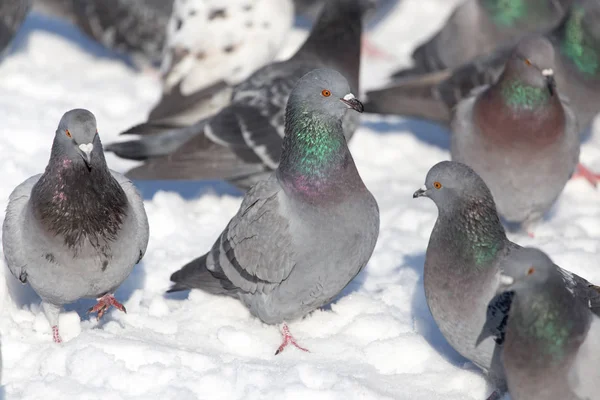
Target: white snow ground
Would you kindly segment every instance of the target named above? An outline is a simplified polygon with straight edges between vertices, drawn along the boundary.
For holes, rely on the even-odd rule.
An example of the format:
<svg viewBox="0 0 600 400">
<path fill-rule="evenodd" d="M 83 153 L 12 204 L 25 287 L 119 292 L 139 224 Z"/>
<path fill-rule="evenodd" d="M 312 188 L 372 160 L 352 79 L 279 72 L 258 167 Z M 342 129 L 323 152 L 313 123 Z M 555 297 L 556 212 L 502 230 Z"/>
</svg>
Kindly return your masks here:
<svg viewBox="0 0 600 400">
<path fill-rule="evenodd" d="M 350 146 L 363 178 L 379 202 L 381 213 L 381 231 L 377 248 L 368 266 L 331 306 L 289 326 L 309 354 L 290 348 L 280 355 L 273 355 L 281 340 L 278 328 L 262 324 L 235 300 L 195 292 L 165 298 L 170 274 L 188 261 L 206 252 L 240 204 L 241 198 L 224 184 L 168 184 L 165 191 L 157 184 L 141 183 L 152 232 L 145 259 L 116 293 L 129 312 L 110 311 L 100 323 L 84 315 L 92 301 L 79 301 L 60 317 L 64 344 L 55 345 L 37 298 L 28 287 L 21 286 L 3 267 L 7 285 L 0 283 L 0 325 L 3 363 L 2 380 L 5 399 L 272 399 L 483 399 L 489 389 L 481 374 L 447 345 L 428 312 L 422 288 L 423 255 L 438 211 L 428 199 L 412 200 L 412 192 L 421 186 L 430 166 L 449 157 L 447 134 L 433 125 L 408 119 L 367 116 Z M 0 208 L 3 214 L 10 191 L 22 180 L 45 169 L 56 125 L 65 110 L 84 106 L 95 113 L 104 144 L 116 139 L 119 131 L 143 120 L 159 93 L 154 77 L 134 72 L 68 25 L 36 16 L 27 19 L 25 32 L 17 40 L 15 52 L 0 65 Z M 542 247 L 562 266 L 600 283 L 600 193 L 582 181 L 571 181 L 550 215 L 539 227 L 536 238 L 514 237 L 520 244 Z M 405 0 L 374 34 L 374 41 L 398 56 L 394 61 L 365 62 L 362 75 L 365 88 L 378 86 L 395 67 L 407 63 L 411 48 L 439 26 L 457 0 Z M 600 132 L 583 146 L 582 160 L 600 170 Z M 123 172 L 133 164 L 108 155 L 109 166 Z M 302 39 L 303 33 L 293 33 L 287 51 L 288 55 Z"/>
</svg>

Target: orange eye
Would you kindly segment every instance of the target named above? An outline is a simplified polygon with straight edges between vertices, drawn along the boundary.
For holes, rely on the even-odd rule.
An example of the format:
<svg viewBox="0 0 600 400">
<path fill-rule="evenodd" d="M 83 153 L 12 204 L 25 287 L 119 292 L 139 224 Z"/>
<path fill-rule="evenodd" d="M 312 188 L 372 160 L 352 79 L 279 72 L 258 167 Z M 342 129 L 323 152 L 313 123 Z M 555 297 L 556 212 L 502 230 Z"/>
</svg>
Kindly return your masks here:
<svg viewBox="0 0 600 400">
<path fill-rule="evenodd" d="M 535 272 L 535 268 L 534 267 L 530 267 L 528 271 L 527 270 L 527 275 L 531 275 Z"/>
<path fill-rule="evenodd" d="M 331 92 L 329 90 L 325 89 L 323 90 L 322 91 L 322 96 L 326 97 L 330 97 L 331 96 Z"/>
<path fill-rule="evenodd" d="M 71 138 L 72 136 L 68 129 L 65 131 L 67 137 Z"/>
<path fill-rule="evenodd" d="M 524 61 L 526 65 L 531 66 L 532 64 L 530 60 L 529 59 L 525 59 Z"/>
<path fill-rule="evenodd" d="M 442 184 L 441 183 L 436 181 L 436 182 L 433 183 L 434 188 L 439 189 L 443 188 L 442 187 Z"/>
</svg>

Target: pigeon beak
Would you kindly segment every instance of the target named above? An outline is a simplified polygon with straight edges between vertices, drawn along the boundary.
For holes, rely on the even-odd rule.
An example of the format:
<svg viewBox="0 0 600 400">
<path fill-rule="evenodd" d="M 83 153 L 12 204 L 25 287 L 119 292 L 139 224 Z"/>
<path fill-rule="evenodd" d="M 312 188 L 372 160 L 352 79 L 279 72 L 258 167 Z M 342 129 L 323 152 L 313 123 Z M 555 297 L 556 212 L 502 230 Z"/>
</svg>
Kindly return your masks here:
<svg viewBox="0 0 600 400">
<path fill-rule="evenodd" d="M 343 102 L 343 103 L 347 105 L 347 107 L 352 109 L 360 113 L 364 112 L 364 107 L 362 103 L 357 99 L 355 97 L 352 93 L 349 93 L 339 100 Z"/>
<path fill-rule="evenodd" d="M 425 185 L 423 187 L 414 192 L 413 197 L 414 198 L 422 197 L 427 196 L 427 189 Z"/>
<path fill-rule="evenodd" d="M 542 70 L 542 74 L 545 78 L 546 80 L 546 84 L 551 96 L 553 96 L 556 92 L 556 82 L 554 76 L 554 72 L 552 69 L 548 68 Z"/>
<path fill-rule="evenodd" d="M 500 286 L 499 291 L 505 290 L 511 286 L 515 283 L 515 279 L 512 277 L 506 275 L 500 274 L 499 279 Z"/>
<path fill-rule="evenodd" d="M 87 143 L 89 144 L 81 144 L 78 146 L 81 152 L 81 155 L 89 171 L 90 169 L 91 171 L 91 155 L 93 148 L 93 144 L 91 143 Z"/>
</svg>

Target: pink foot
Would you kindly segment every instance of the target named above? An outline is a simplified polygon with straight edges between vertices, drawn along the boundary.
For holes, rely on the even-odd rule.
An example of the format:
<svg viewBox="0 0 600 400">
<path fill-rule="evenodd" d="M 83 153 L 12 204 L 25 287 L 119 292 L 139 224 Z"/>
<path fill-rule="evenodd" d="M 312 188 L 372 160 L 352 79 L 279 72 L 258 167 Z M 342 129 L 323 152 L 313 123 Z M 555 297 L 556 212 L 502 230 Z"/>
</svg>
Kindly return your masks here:
<svg viewBox="0 0 600 400">
<path fill-rule="evenodd" d="M 372 58 L 390 60 L 394 58 L 388 53 L 382 50 L 375 45 L 367 38 L 363 35 L 362 42 L 362 50 L 364 54 Z"/>
<path fill-rule="evenodd" d="M 107 294 L 102 297 L 98 299 L 98 303 L 93 307 L 88 310 L 88 313 L 97 313 L 97 319 L 99 320 L 110 307 L 113 306 L 121 311 L 126 313 L 126 310 L 124 306 L 116 300 L 112 294 Z"/>
<path fill-rule="evenodd" d="M 592 172 L 586 167 L 582 164 L 580 162 L 577 166 L 576 172 L 573 174 L 572 179 L 582 177 L 586 179 L 593 187 L 597 187 L 598 181 L 600 181 L 600 174 L 595 174 Z"/>
<path fill-rule="evenodd" d="M 59 334 L 59 331 L 58 326 L 54 325 L 56 326 L 52 326 L 53 339 L 55 343 L 62 343 L 62 340 Z"/>
<path fill-rule="evenodd" d="M 287 325 L 287 324 L 284 323 L 282 329 L 283 341 L 275 353 L 275 356 L 284 351 L 283 350 L 290 344 L 301 350 L 305 352 L 310 352 L 309 350 L 298 345 L 296 341 L 291 334 Z"/>
</svg>

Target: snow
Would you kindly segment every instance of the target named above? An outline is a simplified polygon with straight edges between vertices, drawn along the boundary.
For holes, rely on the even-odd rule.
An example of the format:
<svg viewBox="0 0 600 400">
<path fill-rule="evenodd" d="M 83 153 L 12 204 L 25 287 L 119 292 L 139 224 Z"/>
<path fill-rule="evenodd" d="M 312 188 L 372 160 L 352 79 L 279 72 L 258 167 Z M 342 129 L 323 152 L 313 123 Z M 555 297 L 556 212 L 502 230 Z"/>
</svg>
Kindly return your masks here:
<svg viewBox="0 0 600 400">
<path fill-rule="evenodd" d="M 332 305 L 290 325 L 291 332 L 311 354 L 291 348 L 274 357 L 281 338 L 278 328 L 260 323 L 236 300 L 195 292 L 165 296 L 170 274 L 191 259 L 205 253 L 242 202 L 239 193 L 224 183 L 137 183 L 144 196 L 151 229 L 150 243 L 145 258 L 115 295 L 128 309 L 127 315 L 113 309 L 99 322 L 85 315 L 93 301 L 81 301 L 68 307 L 59 320 L 64 343 L 56 346 L 36 295 L 2 268 L 6 285 L 0 283 L 0 327 L 2 347 L 2 388 L 6 399 L 271 399 L 483 399 L 490 389 L 481 373 L 446 344 L 427 309 L 422 284 L 423 255 L 438 211 L 428 199 L 413 200 L 412 192 L 422 186 L 427 170 L 436 162 L 449 158 L 447 134 L 434 124 L 402 118 L 367 116 L 350 146 L 363 179 L 380 203 L 381 231 L 376 250 L 367 267 Z M 75 107 L 89 108 L 96 115 L 104 144 L 115 140 L 119 132 L 143 120 L 160 93 L 156 76 L 135 71 L 66 24 L 33 15 L 16 41 L 16 51 L 0 64 L 0 210 L 4 210 L 10 192 L 22 180 L 45 169 L 56 125 L 64 112 Z M 570 181 L 552 212 L 539 226 L 535 238 L 512 236 L 520 244 L 542 247 L 560 265 L 595 282 L 600 282 L 600 194 L 582 180 Z M 406 0 L 371 34 L 374 42 L 396 56 L 393 60 L 365 60 L 362 76 L 365 88 L 380 86 L 393 69 L 408 62 L 411 49 L 439 26 L 458 0 Z M 600 169 L 600 134 L 595 135 L 583 145 L 582 158 L 591 168 Z M 136 164 L 106 155 L 111 168 L 122 172 Z M 306 33 L 295 31 L 281 57 L 293 52 Z"/>
</svg>

